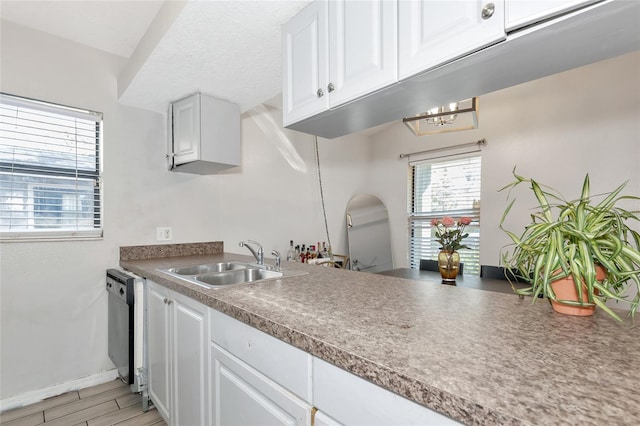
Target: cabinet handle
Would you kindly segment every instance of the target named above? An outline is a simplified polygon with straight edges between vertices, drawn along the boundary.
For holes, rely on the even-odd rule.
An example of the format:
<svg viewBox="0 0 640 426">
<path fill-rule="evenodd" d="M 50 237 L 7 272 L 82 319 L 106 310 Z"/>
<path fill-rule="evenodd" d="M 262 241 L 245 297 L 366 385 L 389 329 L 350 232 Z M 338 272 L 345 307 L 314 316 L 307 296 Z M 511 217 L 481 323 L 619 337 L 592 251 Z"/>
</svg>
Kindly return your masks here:
<svg viewBox="0 0 640 426">
<path fill-rule="evenodd" d="M 311 419 L 310 426 L 315 426 L 315 416 L 318 410 L 315 406 L 312 406 L 311 411 Z"/>
<path fill-rule="evenodd" d="M 164 303 L 170 305 L 173 303 L 173 300 L 166 298 L 164 298 Z"/>
<path fill-rule="evenodd" d="M 328 92 L 330 93 L 334 91 L 335 89 L 335 87 L 333 83 L 329 83 L 327 87 Z"/>
<path fill-rule="evenodd" d="M 483 7 L 481 15 L 482 19 L 486 20 L 492 17 L 495 11 L 495 6 L 493 3 L 489 3 Z"/>
<path fill-rule="evenodd" d="M 317 97 L 320 98 L 324 95 L 324 92 L 320 87 L 317 91 Z"/>
</svg>

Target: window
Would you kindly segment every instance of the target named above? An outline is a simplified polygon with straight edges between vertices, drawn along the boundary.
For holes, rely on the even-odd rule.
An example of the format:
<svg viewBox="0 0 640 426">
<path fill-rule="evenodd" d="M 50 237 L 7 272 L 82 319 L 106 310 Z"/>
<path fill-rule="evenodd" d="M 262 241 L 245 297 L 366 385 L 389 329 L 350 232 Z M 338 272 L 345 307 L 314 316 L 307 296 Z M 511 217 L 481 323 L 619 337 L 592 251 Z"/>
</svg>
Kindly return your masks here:
<svg viewBox="0 0 640 426">
<path fill-rule="evenodd" d="M 461 260 L 464 264 L 465 274 L 480 275 L 479 257 L 480 215 L 480 193 L 481 162 L 480 156 L 450 158 L 446 160 L 423 161 L 411 162 L 409 172 L 409 255 L 410 267 L 415 269 L 419 268 L 420 259 L 436 260 L 441 247 L 435 239 L 435 229 L 431 225 L 431 220 L 447 216 L 455 218 L 470 217 L 473 222 L 464 230 L 470 234 L 463 242 L 471 248 L 459 250 Z"/>
<path fill-rule="evenodd" d="M 0 93 L 0 240 L 80 238 L 96 238 L 102 236 L 102 214 L 100 178 L 101 164 L 102 114 L 8 95 Z"/>
</svg>

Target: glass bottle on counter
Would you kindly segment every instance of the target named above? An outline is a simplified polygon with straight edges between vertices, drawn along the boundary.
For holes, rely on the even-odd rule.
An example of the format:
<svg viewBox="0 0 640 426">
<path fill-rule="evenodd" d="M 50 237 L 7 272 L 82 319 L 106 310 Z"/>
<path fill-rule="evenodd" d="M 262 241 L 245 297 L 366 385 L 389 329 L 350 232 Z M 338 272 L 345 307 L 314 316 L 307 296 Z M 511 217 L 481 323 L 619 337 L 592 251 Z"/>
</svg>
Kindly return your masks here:
<svg viewBox="0 0 640 426">
<path fill-rule="evenodd" d="M 289 249 L 287 253 L 287 261 L 295 261 L 295 257 L 296 255 L 293 243 L 293 240 L 290 240 L 290 245 Z"/>
<path fill-rule="evenodd" d="M 330 257 L 329 253 L 327 249 L 326 242 L 323 242 L 322 245 L 322 251 L 321 253 L 323 258 L 330 258 Z"/>
</svg>

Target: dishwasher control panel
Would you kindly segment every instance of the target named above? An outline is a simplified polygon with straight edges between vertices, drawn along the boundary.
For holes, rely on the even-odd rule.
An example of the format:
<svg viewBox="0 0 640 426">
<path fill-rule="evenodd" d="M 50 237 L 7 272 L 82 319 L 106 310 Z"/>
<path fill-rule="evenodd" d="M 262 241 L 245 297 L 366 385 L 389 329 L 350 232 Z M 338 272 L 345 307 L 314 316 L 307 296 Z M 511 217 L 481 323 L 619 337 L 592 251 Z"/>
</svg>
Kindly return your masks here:
<svg viewBox="0 0 640 426">
<path fill-rule="evenodd" d="M 134 286 L 135 278 L 117 269 L 108 269 L 106 277 L 106 288 L 108 292 L 112 293 L 128 305 L 134 305 Z"/>
</svg>

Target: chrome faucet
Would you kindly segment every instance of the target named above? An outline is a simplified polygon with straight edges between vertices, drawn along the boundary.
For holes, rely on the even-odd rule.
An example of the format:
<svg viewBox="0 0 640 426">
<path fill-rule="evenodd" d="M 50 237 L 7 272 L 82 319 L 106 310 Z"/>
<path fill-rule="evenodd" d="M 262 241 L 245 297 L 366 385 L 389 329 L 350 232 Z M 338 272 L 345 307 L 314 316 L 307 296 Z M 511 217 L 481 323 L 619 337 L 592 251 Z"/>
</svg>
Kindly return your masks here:
<svg viewBox="0 0 640 426">
<path fill-rule="evenodd" d="M 263 248 L 261 244 L 255 241 L 251 240 L 243 241 L 239 242 L 239 247 L 246 247 L 253 255 L 256 259 L 258 265 L 264 265 L 264 252 Z M 257 246 L 257 250 L 256 250 L 248 244 L 252 244 Z"/>
<path fill-rule="evenodd" d="M 276 271 L 280 271 L 281 269 L 281 257 L 280 252 L 274 249 L 271 253 L 275 258 L 274 270 Z"/>
</svg>

